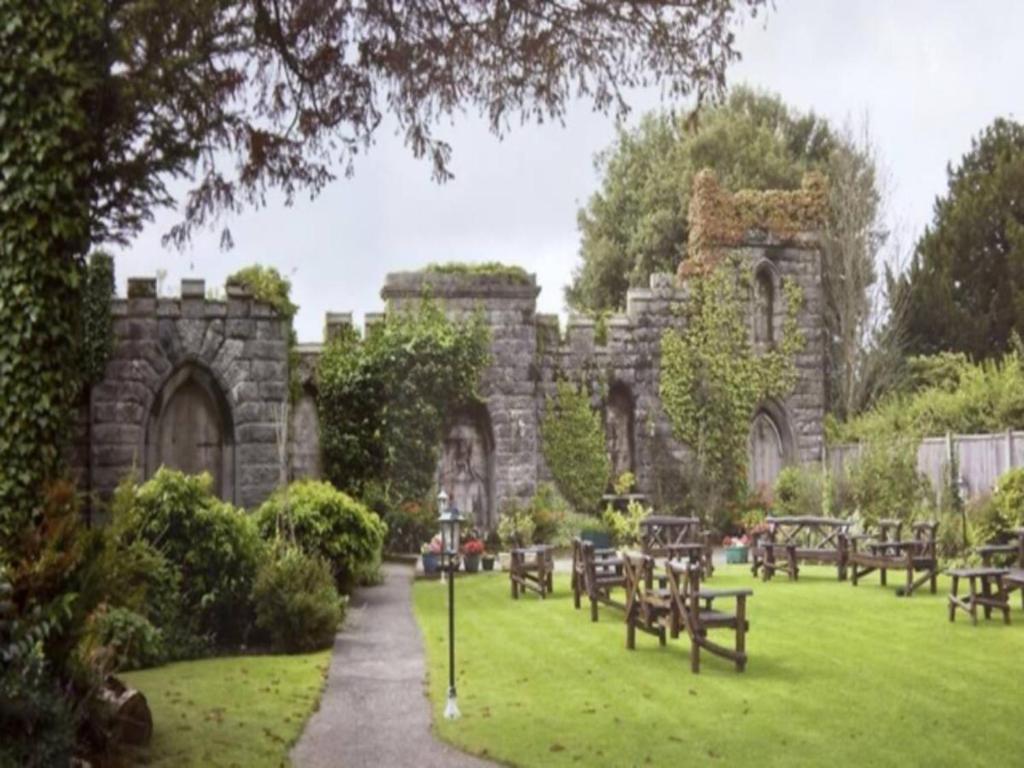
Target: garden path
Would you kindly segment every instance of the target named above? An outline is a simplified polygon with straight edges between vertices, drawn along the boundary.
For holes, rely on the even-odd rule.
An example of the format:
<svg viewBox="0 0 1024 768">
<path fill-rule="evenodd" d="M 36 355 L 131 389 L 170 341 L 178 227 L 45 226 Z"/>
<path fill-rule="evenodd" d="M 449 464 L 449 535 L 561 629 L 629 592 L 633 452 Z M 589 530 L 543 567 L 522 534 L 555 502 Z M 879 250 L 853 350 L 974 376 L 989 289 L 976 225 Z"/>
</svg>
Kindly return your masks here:
<svg viewBox="0 0 1024 768">
<path fill-rule="evenodd" d="M 358 768 L 366 765 L 375 768 L 486 768 L 492 764 L 462 753 L 436 740 L 431 732 L 431 712 L 425 689 L 426 668 L 422 636 L 411 610 L 412 565 L 387 563 L 383 565 L 384 584 L 357 590 L 351 599 L 344 629 L 336 637 L 328 679 L 318 711 L 312 716 L 291 755 L 295 768 Z"/>
</svg>

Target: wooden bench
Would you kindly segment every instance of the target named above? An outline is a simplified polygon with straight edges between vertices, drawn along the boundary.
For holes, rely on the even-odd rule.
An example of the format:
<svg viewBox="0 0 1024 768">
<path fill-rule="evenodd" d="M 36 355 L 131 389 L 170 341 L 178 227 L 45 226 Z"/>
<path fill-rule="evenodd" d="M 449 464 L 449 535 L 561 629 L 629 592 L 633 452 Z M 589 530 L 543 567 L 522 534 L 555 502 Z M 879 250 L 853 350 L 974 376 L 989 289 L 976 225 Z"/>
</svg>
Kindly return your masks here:
<svg viewBox="0 0 1024 768">
<path fill-rule="evenodd" d="M 770 580 L 779 568 L 783 568 L 792 580 L 799 579 L 799 563 L 836 565 L 838 580 L 843 581 L 847 579 L 848 553 L 848 534 L 851 522 L 843 519 L 807 516 L 766 517 L 767 531 L 761 535 L 753 548 L 752 574 L 757 577 L 759 570 L 764 581 Z"/>
<path fill-rule="evenodd" d="M 996 560 L 1004 557 L 1007 561 L 1007 572 L 1004 578 L 1004 583 L 1007 594 L 1018 589 L 1021 593 L 1021 604 L 1024 609 L 1024 527 L 1013 531 L 1017 539 L 1016 543 L 996 544 L 990 544 L 980 547 L 976 550 L 981 556 L 985 566 L 990 567 L 996 564 Z"/>
<path fill-rule="evenodd" d="M 532 547 L 512 549 L 510 555 L 510 580 L 512 599 L 518 599 L 521 592 L 528 590 L 535 592 L 543 599 L 553 591 L 553 565 L 552 548 L 546 545 L 537 545 Z"/>
<path fill-rule="evenodd" d="M 701 569 L 697 563 L 668 561 L 666 567 L 671 603 L 672 637 L 677 636 L 680 626 L 685 629 L 691 644 L 691 671 L 698 674 L 700 670 L 700 651 L 705 650 L 732 661 L 740 672 L 744 671 L 747 661 L 745 646 L 745 636 L 750 627 L 746 618 L 746 599 L 754 593 L 748 588 L 732 589 L 708 589 L 700 587 Z M 712 641 L 707 633 L 714 629 L 729 629 L 735 633 L 734 649 Z M 735 611 L 731 613 L 714 607 L 714 600 L 733 597 L 736 602 Z"/>
<path fill-rule="evenodd" d="M 590 542 L 576 537 L 573 542 L 573 554 L 572 585 L 575 609 L 580 609 L 582 596 L 586 595 L 590 602 L 592 622 L 598 621 L 598 604 L 601 603 L 625 610 L 625 604 L 612 599 L 611 592 L 615 587 L 627 588 L 622 559 L 614 549 L 597 548 Z"/>
<path fill-rule="evenodd" d="M 643 553 L 653 558 L 686 559 L 699 561 L 705 579 L 713 574 L 712 550 L 709 535 L 701 529 L 700 519 L 693 517 L 679 517 L 660 515 L 650 515 L 640 522 L 641 545 Z M 648 585 L 650 585 L 650 571 L 648 571 Z"/>
<path fill-rule="evenodd" d="M 936 551 L 937 522 L 919 522 L 912 525 L 912 539 L 901 540 L 902 520 L 883 520 L 878 523 L 878 535 L 873 538 L 864 534 L 846 536 L 849 542 L 848 558 L 852 583 L 855 587 L 860 579 L 875 570 L 879 570 L 882 587 L 887 584 L 887 570 L 901 570 L 905 572 L 905 585 L 897 590 L 898 596 L 910 596 L 920 586 L 929 581 L 931 594 L 935 594 L 937 587 L 938 561 Z M 924 573 L 916 581 L 913 574 Z"/>
</svg>

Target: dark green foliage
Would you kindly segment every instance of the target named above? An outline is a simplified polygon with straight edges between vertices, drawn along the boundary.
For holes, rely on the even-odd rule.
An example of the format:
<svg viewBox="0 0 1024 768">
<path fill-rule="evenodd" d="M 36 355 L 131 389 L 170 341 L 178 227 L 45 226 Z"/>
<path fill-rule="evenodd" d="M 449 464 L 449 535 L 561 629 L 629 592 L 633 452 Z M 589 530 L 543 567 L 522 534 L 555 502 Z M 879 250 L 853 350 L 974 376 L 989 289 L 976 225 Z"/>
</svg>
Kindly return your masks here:
<svg viewBox="0 0 1024 768">
<path fill-rule="evenodd" d="M 393 502 L 425 499 L 432 487 L 446 419 L 456 411 L 474 401 L 477 382 L 489 359 L 489 333 L 480 316 L 462 323 L 448 319 L 437 305 L 425 300 L 415 311 L 390 313 L 363 342 L 344 337 L 332 342 L 323 353 L 318 370 L 320 432 L 325 475 L 336 486 L 360 497 L 369 482 L 381 481 L 387 498 Z"/>
<path fill-rule="evenodd" d="M 125 671 L 155 666 L 163 662 L 166 656 L 162 633 L 144 616 L 129 609 L 116 607 L 96 612 L 90 619 L 90 634 L 93 642 L 107 648 L 110 653 L 110 664 L 113 671 Z"/>
<path fill-rule="evenodd" d="M 818 516 L 822 514 L 823 487 L 824 475 L 817 467 L 793 466 L 786 466 L 776 478 L 772 503 L 772 513 L 782 516 Z"/>
<path fill-rule="evenodd" d="M 424 271 L 428 273 L 447 275 L 479 276 L 498 279 L 508 283 L 526 285 L 531 283 L 530 275 L 522 267 L 494 262 L 469 263 L 465 262 L 429 263 Z"/>
<path fill-rule="evenodd" d="M 384 549 L 390 552 L 403 553 L 419 553 L 420 546 L 431 538 L 439 529 L 438 516 L 435 503 L 429 497 L 423 502 L 411 500 L 400 503 L 382 515 L 388 531 Z"/>
<path fill-rule="evenodd" d="M 998 479 L 995 490 L 992 495 L 973 500 L 968 507 L 968 516 L 971 540 L 976 547 L 984 544 L 1013 542 L 1017 539 L 1012 532 L 1024 526 L 1024 469 L 1019 468 L 1008 471 Z"/>
<path fill-rule="evenodd" d="M 933 501 L 930 483 L 917 469 L 917 441 L 908 439 L 869 444 L 849 469 L 849 476 L 851 499 L 865 526 L 871 526 L 881 519 L 913 520 L 920 509 L 930 506 Z"/>
<path fill-rule="evenodd" d="M 790 110 L 779 98 L 741 87 L 733 89 L 724 104 L 703 111 L 696 129 L 682 117 L 665 114 L 648 114 L 634 131 L 621 131 L 615 145 L 598 158 L 603 174 L 602 187 L 578 214 L 581 263 L 565 293 L 569 304 L 577 309 L 610 310 L 624 307 L 627 287 L 646 286 L 651 272 L 675 272 L 684 255 L 688 236 L 688 207 L 695 175 L 704 168 L 713 170 L 725 189 L 798 189 L 805 171 L 825 170 L 837 140 L 826 122 L 812 114 L 802 115 Z"/>
<path fill-rule="evenodd" d="M 319 557 L 309 555 L 294 547 L 283 547 L 261 567 L 256 579 L 252 595 L 257 629 L 269 636 L 273 650 L 289 653 L 302 653 L 328 647 L 332 644 L 336 630 L 343 617 L 343 604 L 335 587 L 330 565 Z"/>
<path fill-rule="evenodd" d="M 281 317 L 289 321 L 293 319 L 299 307 L 290 300 L 291 285 L 290 281 L 282 276 L 276 268 L 255 264 L 238 270 L 228 277 L 225 283 L 229 286 L 239 286 L 248 290 L 256 299 L 273 307 Z"/>
<path fill-rule="evenodd" d="M 907 387 L 893 392 L 870 410 L 845 423 L 829 422 L 827 426 L 830 442 L 845 442 L 887 440 L 905 435 L 938 436 L 950 432 L 956 434 L 982 433 L 1024 428 L 1024 357 L 1014 348 L 1001 358 L 972 364 L 964 356 L 946 354 L 929 357 L 912 358 L 908 363 Z"/>
<path fill-rule="evenodd" d="M 89 158 L 92 147 L 88 131 L 90 123 L 88 101 L 97 71 L 92 57 L 99 46 L 102 4 L 94 0 L 42 0 L 28 4 L 17 0 L 0 0 L 0 49 L 4 63 L 0 70 L 0 368 L 0 546 L 10 547 L 40 503 L 40 490 L 56 476 L 71 409 L 81 390 L 76 342 L 80 337 L 80 295 L 85 254 L 89 245 Z"/>
<path fill-rule="evenodd" d="M 249 624 L 250 610 L 249 597 L 259 562 L 265 550 L 252 520 L 243 512 L 217 499 L 211 491 L 211 480 L 208 475 L 188 476 L 178 471 L 162 468 L 134 492 L 134 503 L 116 523 L 125 543 L 141 539 L 156 548 L 180 574 L 182 606 L 193 634 L 211 634 L 218 644 L 225 645 L 244 641 Z"/>
<path fill-rule="evenodd" d="M 908 350 L 913 353 L 928 354 L 945 351 L 962 352 L 976 360 L 997 356 L 1009 349 L 1012 332 L 1024 333 L 1024 199 L 1019 192 L 1024 185 L 1024 125 L 1007 119 L 997 119 L 977 137 L 957 168 L 948 168 L 948 192 L 935 202 L 933 220 L 919 242 L 908 272 L 898 280 L 896 289 L 907 303 Z"/>
<path fill-rule="evenodd" d="M 73 489 L 67 483 L 57 483 L 47 489 L 37 522 L 22 531 L 16 557 L 13 551 L 0 549 L 0 738 L 0 765 L 35 766 L 66 765 L 92 691 L 102 676 L 102 670 L 78 659 L 77 648 L 87 629 L 88 615 L 96 608 L 95 595 L 83 590 L 86 540 Z"/>
<path fill-rule="evenodd" d="M 83 283 L 82 306 L 82 338 L 81 347 L 83 384 L 90 385 L 100 381 L 113 350 L 113 323 L 111 311 L 111 301 L 115 292 L 114 258 L 104 252 L 94 252 L 90 256 Z"/>
<path fill-rule="evenodd" d="M 256 525 L 265 540 L 278 539 L 295 544 L 309 555 L 322 558 L 330 567 L 339 589 L 347 592 L 362 578 L 371 577 L 373 569 L 379 565 L 386 527 L 379 517 L 360 503 L 327 482 L 311 480 L 300 480 L 276 491 L 256 512 Z"/>
<path fill-rule="evenodd" d="M 601 497 L 607 489 L 611 480 L 611 466 L 606 450 L 604 429 L 600 413 L 591 408 L 590 398 L 586 391 L 567 381 L 557 383 L 556 396 L 548 399 L 541 429 L 543 454 L 559 492 L 578 513 L 598 514 Z"/>
</svg>

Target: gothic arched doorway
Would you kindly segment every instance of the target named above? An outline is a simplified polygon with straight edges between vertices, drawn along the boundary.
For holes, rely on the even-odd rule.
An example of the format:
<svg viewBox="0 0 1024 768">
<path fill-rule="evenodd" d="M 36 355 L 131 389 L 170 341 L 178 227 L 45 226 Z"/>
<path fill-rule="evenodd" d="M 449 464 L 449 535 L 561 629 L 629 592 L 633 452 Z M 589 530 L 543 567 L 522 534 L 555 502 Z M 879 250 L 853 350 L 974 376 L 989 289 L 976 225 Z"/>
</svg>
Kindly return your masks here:
<svg viewBox="0 0 1024 768">
<path fill-rule="evenodd" d="M 207 472 L 213 477 L 213 491 L 224 500 L 234 501 L 234 442 L 230 412 L 220 387 L 207 370 L 195 364 L 186 364 L 172 375 L 163 385 L 153 402 L 146 430 L 146 477 L 151 476 L 161 465 L 191 474 Z"/>
<path fill-rule="evenodd" d="M 776 479 L 781 470 L 790 459 L 790 442 L 784 423 L 780 426 L 779 422 L 767 410 L 763 409 L 757 413 L 752 421 L 748 441 L 748 481 L 751 491 L 770 490 L 774 485 Z"/>
</svg>

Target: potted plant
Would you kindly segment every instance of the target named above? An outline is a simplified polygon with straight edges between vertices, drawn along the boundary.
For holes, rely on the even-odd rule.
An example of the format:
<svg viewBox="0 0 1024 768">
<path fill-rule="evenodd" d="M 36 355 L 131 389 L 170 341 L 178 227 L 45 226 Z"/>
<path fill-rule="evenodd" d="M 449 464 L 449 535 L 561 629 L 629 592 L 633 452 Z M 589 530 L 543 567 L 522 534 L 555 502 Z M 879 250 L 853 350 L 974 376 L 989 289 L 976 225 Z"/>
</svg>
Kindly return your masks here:
<svg viewBox="0 0 1024 768">
<path fill-rule="evenodd" d="M 484 548 L 483 542 L 479 539 L 474 537 L 469 539 L 462 545 L 462 551 L 464 558 L 464 566 L 467 573 L 475 573 L 479 571 L 481 558 Z"/>
<path fill-rule="evenodd" d="M 493 530 L 486 535 L 484 551 L 481 557 L 482 568 L 486 572 L 493 571 L 497 555 L 501 548 L 501 541 L 497 531 Z"/>
<path fill-rule="evenodd" d="M 748 562 L 748 550 L 750 542 L 748 535 L 744 535 L 737 537 L 726 536 L 723 541 L 723 545 L 725 549 L 726 562 L 732 564 L 740 564 Z"/>
<path fill-rule="evenodd" d="M 441 564 L 441 560 L 442 542 L 440 534 L 436 534 L 429 542 L 422 545 L 421 552 L 424 573 L 430 575 L 436 574 L 440 570 Z"/>
<path fill-rule="evenodd" d="M 596 520 L 581 527 L 579 536 L 582 540 L 591 542 L 595 548 L 599 549 L 604 548 L 608 548 L 612 546 L 612 535 L 607 526 L 602 520 Z"/>
</svg>

